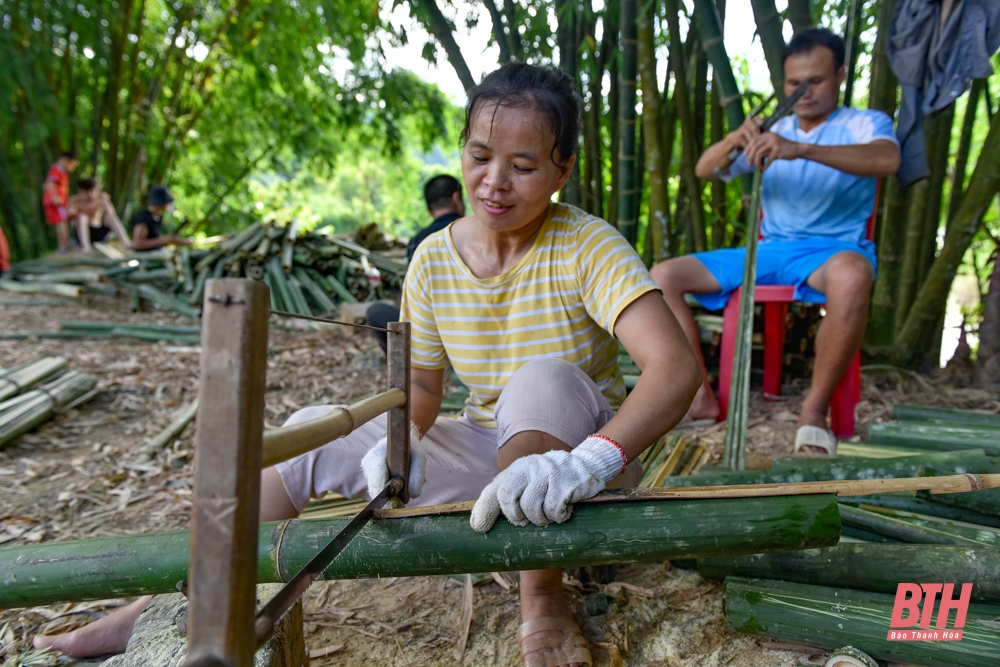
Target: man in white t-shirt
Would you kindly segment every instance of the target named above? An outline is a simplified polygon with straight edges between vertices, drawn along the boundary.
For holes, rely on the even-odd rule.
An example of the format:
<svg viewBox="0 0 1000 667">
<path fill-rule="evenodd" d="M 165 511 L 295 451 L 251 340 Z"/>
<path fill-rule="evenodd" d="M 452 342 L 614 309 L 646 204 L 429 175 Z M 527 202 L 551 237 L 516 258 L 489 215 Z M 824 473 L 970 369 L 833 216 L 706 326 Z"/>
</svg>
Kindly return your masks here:
<svg viewBox="0 0 1000 667">
<path fill-rule="evenodd" d="M 784 64 L 786 95 L 808 80 L 809 92 L 794 106 L 794 114 L 779 121 L 769 132 L 760 132 L 760 118 L 752 118 L 703 153 L 695 169 L 700 178 L 710 178 L 716 165 L 736 146 L 744 151 L 723 176 L 726 180 L 756 168 L 764 169 L 762 200 L 762 239 L 758 248 L 757 284 L 788 284 L 796 286 L 796 299 L 826 303 L 826 315 L 816 336 L 816 357 L 811 388 L 801 409 L 795 448 L 835 454 L 836 440 L 825 422 L 832 394 L 861 343 L 867 321 L 869 297 L 876 266 L 875 245 L 866 238 L 866 223 L 873 210 L 877 179 L 896 172 L 901 158 L 891 119 L 882 112 L 839 106 L 839 89 L 845 77 L 843 40 L 828 30 L 817 28 L 797 33 L 785 49 Z M 690 293 L 709 310 L 723 309 L 730 293 L 742 284 L 745 248 L 719 250 L 670 259 L 654 267 L 651 272 L 698 353 L 699 330 L 683 295 Z M 716 419 L 720 408 L 706 377 L 688 415 L 693 419 Z"/>
</svg>

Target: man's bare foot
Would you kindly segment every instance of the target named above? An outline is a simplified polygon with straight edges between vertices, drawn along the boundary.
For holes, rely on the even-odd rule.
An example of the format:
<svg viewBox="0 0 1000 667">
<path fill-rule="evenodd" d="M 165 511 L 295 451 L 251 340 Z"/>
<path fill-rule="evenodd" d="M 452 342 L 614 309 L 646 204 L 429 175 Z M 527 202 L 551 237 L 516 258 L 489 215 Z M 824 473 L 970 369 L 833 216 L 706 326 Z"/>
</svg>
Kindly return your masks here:
<svg viewBox="0 0 1000 667">
<path fill-rule="evenodd" d="M 693 420 L 701 420 L 706 419 L 717 420 L 720 414 L 720 406 L 710 385 L 705 381 L 699 389 L 688 411 L 686 416 Z"/>
<path fill-rule="evenodd" d="M 150 600 L 152 596 L 144 596 L 107 616 L 87 625 L 68 633 L 50 636 L 43 635 L 35 638 L 33 644 L 38 649 L 50 647 L 72 657 L 82 658 L 124 653 L 138 617 Z"/>
<path fill-rule="evenodd" d="M 581 644 L 586 648 L 586 641 L 583 637 L 569 604 L 562 590 L 562 570 L 545 570 L 522 572 L 520 580 L 521 615 L 522 623 L 526 624 L 541 619 L 560 619 L 565 621 L 567 629 L 579 634 L 579 641 L 572 644 Z M 541 644 L 546 647 L 550 639 L 553 649 L 539 648 L 532 651 L 526 657 L 526 664 L 542 664 L 548 651 L 556 652 L 557 648 L 563 646 L 566 640 L 566 631 L 560 629 L 533 631 L 530 636 L 533 645 Z M 559 667 L 584 667 L 590 663 L 580 662 L 567 662 Z"/>
</svg>

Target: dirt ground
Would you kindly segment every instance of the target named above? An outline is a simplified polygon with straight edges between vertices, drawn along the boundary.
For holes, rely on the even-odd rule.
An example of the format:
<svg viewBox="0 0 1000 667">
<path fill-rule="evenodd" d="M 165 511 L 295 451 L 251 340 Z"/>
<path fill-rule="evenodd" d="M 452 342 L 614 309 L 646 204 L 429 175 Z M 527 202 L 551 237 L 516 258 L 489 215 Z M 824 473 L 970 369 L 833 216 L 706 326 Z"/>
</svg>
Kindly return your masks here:
<svg viewBox="0 0 1000 667">
<path fill-rule="evenodd" d="M 0 368 L 49 355 L 65 355 L 71 368 L 95 375 L 99 392 L 93 400 L 60 415 L 0 453 L 0 545 L 7 546 L 187 528 L 191 503 L 193 426 L 148 464 L 132 464 L 130 453 L 161 431 L 179 408 L 196 398 L 200 349 L 140 340 L 0 340 Z M 619 565 L 613 585 L 603 589 L 611 598 L 606 614 L 587 616 L 583 597 L 600 589 L 567 575 L 566 588 L 574 599 L 597 665 L 780 667 L 809 664 L 810 654 L 726 630 L 721 587 L 667 562 Z M 314 665 L 453 665 L 465 584 L 455 577 L 420 577 L 395 579 L 327 582 L 314 586 L 306 596 L 306 641 Z M 349 336 L 339 331 L 292 331 L 272 328 L 269 341 L 266 426 L 279 426 L 294 410 L 310 404 L 351 402 L 382 389 L 385 367 L 372 339 L 363 333 Z M 905 402 L 1000 411 L 998 395 L 962 387 L 960 376 L 944 376 L 931 380 L 897 369 L 878 368 L 864 374 L 864 399 L 858 409 L 860 439 L 871 422 L 888 419 L 893 403 Z M 462 665 L 520 666 L 517 639 L 519 620 L 517 595 L 489 578 L 473 587 L 473 620 Z M 59 632 L 84 623 L 124 602 L 107 601 L 0 611 L 0 663 L 46 665 L 69 662 L 64 656 L 30 654 L 30 641 L 36 634 Z M 76 320 L 187 324 L 191 322 L 158 311 L 129 314 L 127 299 L 88 295 L 58 306 L 0 306 L 0 333 L 57 330 L 60 321 Z M 749 426 L 748 467 L 766 467 L 772 458 L 791 454 L 795 417 L 805 382 L 789 385 L 784 398 L 765 402 L 753 395 Z M 724 425 L 692 430 L 714 454 L 713 464 L 721 454 Z"/>
</svg>

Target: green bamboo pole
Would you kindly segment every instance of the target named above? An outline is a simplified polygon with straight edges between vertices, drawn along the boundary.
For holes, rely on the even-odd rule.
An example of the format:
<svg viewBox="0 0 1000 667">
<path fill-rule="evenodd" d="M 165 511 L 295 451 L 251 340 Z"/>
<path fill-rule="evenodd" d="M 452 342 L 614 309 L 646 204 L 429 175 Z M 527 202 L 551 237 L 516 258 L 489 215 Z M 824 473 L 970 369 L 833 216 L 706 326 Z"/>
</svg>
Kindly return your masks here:
<svg viewBox="0 0 1000 667">
<path fill-rule="evenodd" d="M 193 319 L 200 319 L 200 310 L 190 305 L 184 301 L 175 297 L 170 296 L 163 292 L 147 284 L 139 284 L 138 290 L 142 297 L 153 303 L 163 309 L 176 312 Z"/>
<path fill-rule="evenodd" d="M 954 452 L 939 452 L 888 459 L 840 458 L 823 460 L 824 465 L 805 464 L 799 468 L 772 470 L 757 470 L 741 471 L 717 470 L 710 474 L 666 478 L 662 486 L 669 488 L 679 486 L 717 486 L 724 485 L 782 483 L 833 480 L 862 480 L 916 477 L 929 469 L 950 470 L 959 474 L 996 472 L 996 468 L 980 449 Z M 976 493 L 956 495 L 971 497 Z M 934 496 L 940 500 L 949 496 Z"/>
<path fill-rule="evenodd" d="M 26 283 L 0 278 L 0 290 L 18 293 L 41 293 L 73 298 L 81 296 L 84 290 L 81 286 L 62 283 L 37 282 L 35 283 Z"/>
<path fill-rule="evenodd" d="M 874 658 L 926 666 L 977 667 L 1000 664 L 1000 640 L 996 628 L 996 618 L 1000 617 L 1000 606 L 973 603 L 969 605 L 962 641 L 891 641 L 887 639 L 895 599 L 895 595 L 770 580 L 728 577 L 725 584 L 726 618 L 731 629 L 775 639 L 833 650 L 848 645 L 860 646 Z M 948 628 L 953 627 L 953 613 Z"/>
<path fill-rule="evenodd" d="M 93 377 L 75 371 L 71 371 L 53 381 L 14 399 L 18 403 L 8 409 L 9 403 L 0 405 L 0 448 L 4 447 L 20 436 L 52 418 L 57 409 L 73 402 L 92 391 L 96 383 Z"/>
<path fill-rule="evenodd" d="M 108 333 L 115 329 L 130 329 L 144 331 L 156 331 L 180 334 L 200 335 L 200 326 L 179 325 L 145 324 L 117 322 L 65 321 L 60 323 L 60 328 L 64 330 L 94 331 Z"/>
<path fill-rule="evenodd" d="M 578 504 L 570 521 L 545 527 L 515 527 L 502 518 L 486 536 L 469 529 L 467 512 L 375 520 L 366 526 L 326 571 L 326 578 L 387 577 L 564 567 L 831 546 L 839 540 L 839 516 L 833 495 L 762 498 L 653 501 Z M 21 546 L 0 550 L 0 608 L 5 608 L 176 591 L 177 582 L 186 580 L 189 554 L 189 533 L 184 531 Z M 287 581 L 347 523 L 349 518 L 262 523 L 259 535 L 258 583 Z"/>
<path fill-rule="evenodd" d="M 60 283 L 75 284 L 81 284 L 93 282 L 100 282 L 106 278 L 104 271 L 88 270 L 75 270 L 73 271 L 63 271 L 55 273 L 37 274 L 28 274 L 20 277 L 22 281 L 29 282 Z"/>
<path fill-rule="evenodd" d="M 912 513 L 905 513 L 887 508 L 877 508 L 881 511 L 871 511 L 858 507 L 840 506 L 842 520 L 845 526 L 849 525 L 892 538 L 901 542 L 921 544 L 947 544 L 959 546 L 1000 546 L 999 535 L 983 526 L 980 531 L 940 519 L 936 520 L 914 519 Z"/>
<path fill-rule="evenodd" d="M 752 577 L 826 586 L 840 586 L 859 590 L 895 594 L 899 583 L 920 582 L 948 582 L 958 584 L 975 581 L 972 594 L 974 600 L 982 602 L 1000 602 L 1000 548 L 976 546 L 841 543 L 834 547 L 742 556 L 717 556 L 698 559 L 697 566 L 700 574 L 707 579 L 721 580 L 728 576 Z"/>
<path fill-rule="evenodd" d="M 296 267 L 293 273 L 303 289 L 305 289 L 323 313 L 334 313 L 337 309 L 336 305 L 324 291 L 312 279 L 302 267 Z"/>
<path fill-rule="evenodd" d="M 955 521 L 979 525 L 994 529 L 1000 528 L 1000 517 L 951 506 L 936 501 L 944 496 L 931 496 L 927 498 L 917 497 L 912 494 L 900 494 L 890 493 L 854 498 L 840 498 L 839 503 L 848 505 L 865 506 L 869 509 L 873 506 L 887 508 Z"/>
<path fill-rule="evenodd" d="M 873 443 L 912 448 L 939 451 L 982 449 L 989 456 L 1000 456 L 1000 429 L 985 427 L 973 428 L 954 425 L 943 426 L 910 422 L 901 423 L 872 423 L 869 429 L 869 438 Z"/>
<path fill-rule="evenodd" d="M 761 207 L 762 171 L 755 170 L 753 176 L 751 205 L 748 213 L 745 262 L 733 364 L 733 373 L 730 387 L 726 434 L 724 444 L 723 465 L 740 470 L 745 469 L 746 430 L 749 407 L 749 394 L 755 283 L 757 270 L 757 240 Z"/>
<path fill-rule="evenodd" d="M 928 422 L 940 424 L 951 424 L 975 427 L 990 427 L 1000 429 L 1000 414 L 991 414 L 966 410 L 955 410 L 929 406 L 921 406 L 905 404 L 897 404 L 893 407 L 892 418 L 897 421 L 916 422 Z"/>
</svg>

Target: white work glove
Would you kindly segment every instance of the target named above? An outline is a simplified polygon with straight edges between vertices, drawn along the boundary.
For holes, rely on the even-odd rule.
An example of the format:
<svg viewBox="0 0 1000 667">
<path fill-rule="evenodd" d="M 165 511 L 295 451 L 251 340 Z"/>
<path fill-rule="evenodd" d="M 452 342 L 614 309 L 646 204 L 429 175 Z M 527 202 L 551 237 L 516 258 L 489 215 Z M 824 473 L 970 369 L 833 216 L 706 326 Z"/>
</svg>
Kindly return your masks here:
<svg viewBox="0 0 1000 667">
<path fill-rule="evenodd" d="M 361 462 L 361 467 L 367 480 L 369 495 L 373 498 L 379 494 L 389 482 L 390 476 L 386 459 L 387 451 L 387 436 L 382 438 L 366 453 Z M 410 458 L 409 477 L 407 485 L 408 492 L 410 497 L 419 497 L 425 480 L 426 455 L 421 445 L 421 440 L 419 432 L 415 424 L 411 420 L 410 425 Z"/>
<path fill-rule="evenodd" d="M 485 533 L 492 528 L 501 511 L 510 522 L 518 526 L 526 526 L 529 522 L 540 526 L 568 521 L 572 512 L 572 503 L 592 497 L 604 489 L 607 484 L 624 470 L 626 459 L 624 452 L 615 442 L 593 434 L 571 452 L 555 451 L 520 458 L 503 471 L 483 490 L 472 511 L 469 525 L 478 532 Z"/>
</svg>

